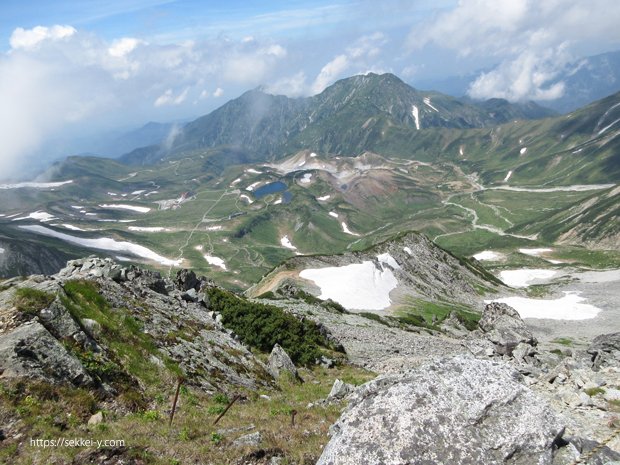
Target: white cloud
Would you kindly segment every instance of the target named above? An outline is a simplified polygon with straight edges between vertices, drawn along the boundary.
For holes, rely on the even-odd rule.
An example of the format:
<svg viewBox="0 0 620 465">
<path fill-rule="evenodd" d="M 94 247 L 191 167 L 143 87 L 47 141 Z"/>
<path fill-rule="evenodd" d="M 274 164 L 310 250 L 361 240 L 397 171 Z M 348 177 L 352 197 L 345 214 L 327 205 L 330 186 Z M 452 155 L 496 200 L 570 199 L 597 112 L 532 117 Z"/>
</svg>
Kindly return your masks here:
<svg viewBox="0 0 620 465">
<path fill-rule="evenodd" d="M 47 40 L 56 41 L 70 37 L 78 31 L 71 26 L 55 25 L 51 27 L 37 26 L 31 29 L 16 28 L 13 32 L 10 38 L 10 44 L 13 49 L 32 49 L 36 47 L 41 43 Z"/>
<path fill-rule="evenodd" d="M 317 94 L 321 92 L 348 68 L 350 64 L 347 55 L 342 54 L 337 56 L 323 67 L 313 83 L 311 87 L 313 93 Z"/>
<path fill-rule="evenodd" d="M 278 95 L 286 95 L 290 97 L 295 97 L 304 95 L 308 92 L 305 72 L 300 71 L 292 76 L 287 76 L 277 80 L 273 83 L 267 86 L 267 92 Z"/>
<path fill-rule="evenodd" d="M 333 83 L 336 79 L 344 77 L 344 72 L 355 66 L 357 74 L 368 72 L 371 69 L 382 69 L 381 65 L 375 62 L 375 58 L 380 55 L 382 46 L 387 43 L 387 38 L 382 32 L 376 32 L 372 34 L 361 36 L 346 48 L 346 53 L 337 56 L 323 67 L 310 87 L 311 92 L 315 94 L 322 92 L 328 86 Z"/>
<path fill-rule="evenodd" d="M 123 57 L 130 53 L 141 43 L 144 43 L 140 40 L 135 38 L 126 37 L 114 41 L 108 49 L 109 54 L 114 57 Z"/>
<path fill-rule="evenodd" d="M 189 88 L 185 88 L 182 92 L 175 96 L 172 89 L 168 89 L 161 95 L 155 100 L 154 105 L 156 107 L 167 105 L 178 105 L 182 103 L 186 100 L 189 90 Z"/>
<path fill-rule="evenodd" d="M 481 76 L 471 87 L 470 95 L 480 98 L 503 97 L 513 100 L 530 99 L 552 99 L 561 96 L 564 84 L 557 82 L 557 77 L 571 60 L 587 49 L 589 43 L 597 43 L 599 52 L 608 43 L 611 50 L 620 43 L 620 29 L 617 25 L 617 19 L 620 15 L 620 3 L 615 0 L 512 0 L 508 1 L 486 0 L 460 0 L 455 6 L 436 16 L 433 20 L 417 24 L 409 33 L 406 44 L 410 51 L 415 52 L 430 44 L 454 51 L 461 57 L 484 59 L 489 57 L 500 63 L 497 68 Z"/>
<path fill-rule="evenodd" d="M 213 93 L 213 97 L 217 98 L 222 96 L 224 94 L 224 90 L 222 88 L 218 87 Z"/>
</svg>

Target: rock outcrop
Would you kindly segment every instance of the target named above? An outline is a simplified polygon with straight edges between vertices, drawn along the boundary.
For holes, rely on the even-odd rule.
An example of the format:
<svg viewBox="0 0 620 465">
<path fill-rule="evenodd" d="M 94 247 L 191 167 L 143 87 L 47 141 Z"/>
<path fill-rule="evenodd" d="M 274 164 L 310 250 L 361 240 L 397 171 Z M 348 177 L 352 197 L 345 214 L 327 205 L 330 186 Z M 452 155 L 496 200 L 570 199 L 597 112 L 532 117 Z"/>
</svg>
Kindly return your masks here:
<svg viewBox="0 0 620 465">
<path fill-rule="evenodd" d="M 317 465 L 400 465 L 405 463 L 467 465 L 471 464 L 552 465 L 554 446 L 563 435 L 565 423 L 540 397 L 519 382 L 521 375 L 506 364 L 476 359 L 472 357 L 458 356 L 398 375 L 380 377 L 358 388 L 352 398 L 348 407 L 332 429 L 333 435 Z"/>
<path fill-rule="evenodd" d="M 82 356 L 104 368 L 118 365 L 122 371 L 124 355 L 114 354 L 110 347 L 110 338 L 114 339 L 114 332 L 102 327 L 108 323 L 105 311 L 133 322 L 136 337 L 150 347 L 144 355 L 144 368 L 162 369 L 173 364 L 183 373 L 188 383 L 209 392 L 232 390 L 240 386 L 250 389 L 270 386 L 270 376 L 265 365 L 252 354 L 231 331 L 222 326 L 219 315 L 209 310 L 205 288 L 214 284 L 203 277 L 197 278 L 193 271 L 181 270 L 175 280 L 165 279 L 159 273 L 133 266 L 125 267 L 109 259 L 90 257 L 71 261 L 58 274 L 50 276 L 33 276 L 25 280 L 13 279 L 0 294 L 1 317 L 9 323 L 0 326 L 0 377 L 48 379 L 80 386 L 98 385 L 99 381 L 76 355 Z M 103 302 L 99 321 L 94 317 L 85 317 L 65 291 L 66 284 L 73 281 L 92 283 Z M 52 303 L 39 311 L 29 313 L 26 322 L 18 309 L 11 307 L 17 288 L 30 288 L 56 296 Z M 75 306 L 70 312 L 68 305 Z"/>
<path fill-rule="evenodd" d="M 268 369 L 270 374 L 275 378 L 280 378 L 285 373 L 289 375 L 295 379 L 299 379 L 299 376 L 296 367 L 287 353 L 279 344 L 275 344 L 269 357 L 268 362 Z"/>
<path fill-rule="evenodd" d="M 46 330 L 44 326 L 37 322 L 29 322 L 0 337 L 0 378 L 10 378 L 35 379 L 55 383 L 67 383 L 80 387 L 93 387 L 94 381 L 77 358 L 68 352 L 63 345 Z"/>
<path fill-rule="evenodd" d="M 486 305 L 478 326 L 484 333 L 484 337 L 490 341 L 495 345 L 496 352 L 501 355 L 511 355 L 515 349 L 521 342 L 530 345 L 536 345 L 536 340 L 521 318 L 516 310 L 506 304 L 494 302 Z"/>
<path fill-rule="evenodd" d="M 595 369 L 599 369 L 602 366 L 620 366 L 620 333 L 614 333 L 597 336 L 592 342 L 587 351 L 593 358 L 593 365 Z"/>
</svg>

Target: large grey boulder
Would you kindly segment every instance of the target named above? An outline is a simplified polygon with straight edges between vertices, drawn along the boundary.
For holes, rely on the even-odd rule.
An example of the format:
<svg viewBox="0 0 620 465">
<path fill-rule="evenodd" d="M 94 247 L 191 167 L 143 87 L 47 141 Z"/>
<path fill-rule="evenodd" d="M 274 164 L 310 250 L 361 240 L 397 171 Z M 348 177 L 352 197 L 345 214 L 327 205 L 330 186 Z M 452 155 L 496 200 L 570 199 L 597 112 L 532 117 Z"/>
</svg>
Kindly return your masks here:
<svg viewBox="0 0 620 465">
<path fill-rule="evenodd" d="M 497 353 L 501 355 L 512 355 L 512 353 L 519 343 L 525 343 L 531 345 L 536 345 L 537 341 L 530 330 L 528 329 L 516 310 L 509 306 L 502 303 L 493 302 L 485 306 L 483 314 L 479 322 L 479 327 L 484 333 L 484 337 L 491 341 L 495 346 Z"/>
<path fill-rule="evenodd" d="M 519 382 L 522 376 L 507 364 L 460 355 L 451 359 L 439 361 L 402 374 L 380 377 L 358 388 L 351 398 L 350 404 L 332 429 L 332 437 L 316 465 L 374 465 L 433 464 L 468 465 L 479 464 L 552 465 L 554 444 L 563 435 L 564 423 L 544 401 Z"/>
<path fill-rule="evenodd" d="M 279 344 L 275 344 L 269 357 L 268 362 L 268 372 L 275 378 L 279 378 L 283 373 L 287 373 L 295 378 L 299 378 L 297 370 L 294 364 L 284 349 Z"/>
<path fill-rule="evenodd" d="M 8 333 L 2 335 L 0 339 L 0 378 L 25 378 L 38 379 L 50 382 L 70 383 L 76 386 L 92 386 L 94 382 L 78 360 L 71 354 L 51 335 L 47 329 L 37 322 L 32 322 L 21 326 Z"/>
<path fill-rule="evenodd" d="M 597 370 L 602 366 L 606 366 L 610 365 L 615 366 L 620 366 L 620 332 L 617 333 L 605 334 L 596 337 L 588 348 L 586 352 L 592 356 L 593 368 Z"/>
</svg>

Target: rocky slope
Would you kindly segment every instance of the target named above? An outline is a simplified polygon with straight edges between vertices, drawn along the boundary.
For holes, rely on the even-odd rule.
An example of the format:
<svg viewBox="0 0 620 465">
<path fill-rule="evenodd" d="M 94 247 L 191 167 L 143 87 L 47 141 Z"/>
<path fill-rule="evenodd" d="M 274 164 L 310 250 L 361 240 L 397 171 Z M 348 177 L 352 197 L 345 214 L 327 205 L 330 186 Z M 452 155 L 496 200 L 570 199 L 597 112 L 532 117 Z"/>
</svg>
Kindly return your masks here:
<svg viewBox="0 0 620 465">
<path fill-rule="evenodd" d="M 305 277 L 304 270 L 335 270 L 333 279 L 337 282 L 342 279 L 341 289 L 336 292 L 337 296 L 332 298 L 351 310 L 359 309 L 352 304 L 348 305 L 346 296 L 356 292 L 356 282 L 344 278 L 351 270 L 350 265 L 373 264 L 376 281 L 386 277 L 393 278 L 393 289 L 389 292 L 390 300 L 389 307 L 395 309 L 414 299 L 419 299 L 432 302 L 439 301 L 456 303 L 466 307 L 470 307 L 480 303 L 482 295 L 486 292 L 497 290 L 503 284 L 481 267 L 466 260 L 458 258 L 436 245 L 423 235 L 410 231 L 360 252 L 347 252 L 341 255 L 294 257 L 288 260 L 268 274 L 259 283 L 248 290 L 246 294 L 253 297 L 269 292 L 277 291 L 282 285 L 294 285 L 314 295 L 323 295 L 327 293 L 309 277 Z M 357 273 L 356 268 L 352 273 Z"/>
<path fill-rule="evenodd" d="M 393 465 L 405 463 L 451 464 L 566 465 L 592 454 L 589 463 L 604 465 L 620 459 L 617 415 L 620 398 L 620 335 L 600 335 L 586 348 L 540 346 L 534 333 L 515 311 L 504 304 L 487 304 L 477 324 L 459 318 L 458 310 L 434 322 L 350 313 L 334 302 L 320 300 L 289 283 L 265 299 L 245 300 L 216 287 L 211 281 L 184 269 L 172 280 L 149 271 L 92 257 L 69 262 L 59 274 L 0 282 L 0 395 L 1 443 L 12 449 L 19 463 L 28 463 L 38 453 L 26 446 L 22 435 L 60 434 L 63 430 L 106 434 L 107 427 L 134 440 L 130 448 L 81 451 L 71 463 L 168 463 L 173 459 L 203 463 L 257 464 L 294 463 Z M 182 395 L 181 430 L 171 429 L 163 419 L 161 391 L 171 394 L 179 376 L 187 388 Z M 80 430 L 79 420 L 39 414 L 50 399 L 72 396 L 71 413 L 84 401 L 89 400 L 79 415 L 93 424 Z M 228 394 L 240 394 L 239 403 L 228 416 L 226 426 L 216 430 L 203 417 L 223 413 Z M 354 370 L 350 363 L 372 370 L 381 376 L 363 385 L 372 375 Z M 413 235 L 405 247 L 424 246 L 424 239 Z M 380 251 L 401 258 L 396 248 L 383 244 Z M 174 443 L 176 452 L 158 442 L 159 435 Z M 301 367 L 302 355 L 310 356 L 308 367 Z M 57 457 L 43 462 L 66 463 Z M 343 402 L 349 404 L 338 420 Z M 143 454 L 146 448 L 156 451 L 155 455 Z M 100 431 L 95 426 L 107 422 Z"/>
</svg>

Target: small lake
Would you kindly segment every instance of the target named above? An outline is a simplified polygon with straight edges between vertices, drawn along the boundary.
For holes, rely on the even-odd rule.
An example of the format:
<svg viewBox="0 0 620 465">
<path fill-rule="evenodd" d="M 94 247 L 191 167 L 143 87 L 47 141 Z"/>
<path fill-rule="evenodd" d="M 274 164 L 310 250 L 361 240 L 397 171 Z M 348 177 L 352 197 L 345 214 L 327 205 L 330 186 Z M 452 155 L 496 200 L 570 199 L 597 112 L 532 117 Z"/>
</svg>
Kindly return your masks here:
<svg viewBox="0 0 620 465">
<path fill-rule="evenodd" d="M 259 199 L 267 195 L 287 191 L 287 185 L 283 182 L 277 181 L 265 185 L 258 188 L 253 192 L 255 198 Z"/>
</svg>

